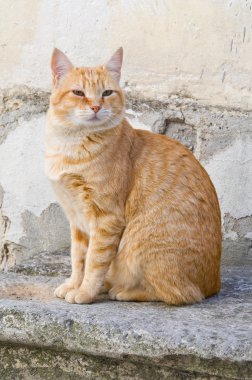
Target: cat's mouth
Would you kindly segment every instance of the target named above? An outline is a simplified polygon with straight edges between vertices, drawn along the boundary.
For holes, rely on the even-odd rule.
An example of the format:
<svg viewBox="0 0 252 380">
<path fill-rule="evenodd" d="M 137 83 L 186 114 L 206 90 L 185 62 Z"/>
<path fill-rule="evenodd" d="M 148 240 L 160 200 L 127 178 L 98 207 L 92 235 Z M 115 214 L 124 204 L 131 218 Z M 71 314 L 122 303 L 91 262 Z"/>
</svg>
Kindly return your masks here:
<svg viewBox="0 0 252 380">
<path fill-rule="evenodd" d="M 96 112 L 92 113 L 87 111 L 75 110 L 73 115 L 70 116 L 70 117 L 74 124 L 82 126 L 88 126 L 97 125 L 95 126 L 101 125 L 105 123 L 109 120 L 110 114 L 111 113 L 103 111 L 101 112 Z"/>
<path fill-rule="evenodd" d="M 99 122 L 102 122 L 104 119 L 105 118 L 100 115 L 95 114 L 91 116 L 88 120 L 88 122 L 97 122 L 95 121 Z"/>
<path fill-rule="evenodd" d="M 88 121 L 99 120 L 100 120 L 97 116 L 96 114 L 92 115 L 88 120 Z"/>
</svg>

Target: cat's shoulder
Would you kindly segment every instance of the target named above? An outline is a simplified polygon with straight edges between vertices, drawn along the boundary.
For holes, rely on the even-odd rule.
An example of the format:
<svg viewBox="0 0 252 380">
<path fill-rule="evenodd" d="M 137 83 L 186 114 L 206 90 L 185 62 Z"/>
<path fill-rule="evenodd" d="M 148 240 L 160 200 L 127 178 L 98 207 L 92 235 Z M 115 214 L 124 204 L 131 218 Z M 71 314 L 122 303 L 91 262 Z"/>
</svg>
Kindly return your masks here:
<svg viewBox="0 0 252 380">
<path fill-rule="evenodd" d="M 180 150 L 184 150 L 188 151 L 188 149 L 181 143 L 179 141 L 172 138 L 166 135 L 158 134 L 151 131 L 146 130 L 142 129 L 134 129 L 135 133 L 137 139 L 141 140 L 144 143 L 149 145 L 166 147 L 171 149 L 171 148 Z"/>
</svg>

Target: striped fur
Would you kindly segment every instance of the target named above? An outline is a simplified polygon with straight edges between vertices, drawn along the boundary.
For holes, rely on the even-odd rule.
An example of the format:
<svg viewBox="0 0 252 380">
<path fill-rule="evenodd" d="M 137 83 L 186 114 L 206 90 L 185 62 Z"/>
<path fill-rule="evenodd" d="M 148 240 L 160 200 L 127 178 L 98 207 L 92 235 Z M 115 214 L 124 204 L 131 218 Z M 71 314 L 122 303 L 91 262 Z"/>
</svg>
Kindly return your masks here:
<svg viewBox="0 0 252 380">
<path fill-rule="evenodd" d="M 55 295 L 72 303 L 91 303 L 101 291 L 108 291 L 111 299 L 126 301 L 163 301 L 172 305 L 192 304 L 218 292 L 220 288 L 221 222 L 219 205 L 215 190 L 208 175 L 190 151 L 178 142 L 165 136 L 156 135 L 146 131 L 133 129 L 124 117 L 124 97 L 119 85 L 122 51 L 120 48 L 106 65 L 93 68 L 74 68 L 70 61 L 58 50 L 54 52 L 52 61 L 53 85 L 46 130 L 46 171 L 61 205 L 70 223 L 72 244 L 71 252 L 72 262 L 72 276 L 55 290 Z M 76 96 L 72 90 L 82 91 L 85 96 Z M 107 90 L 114 90 L 110 96 L 101 96 Z M 94 120 L 94 106 L 100 108 Z"/>
</svg>

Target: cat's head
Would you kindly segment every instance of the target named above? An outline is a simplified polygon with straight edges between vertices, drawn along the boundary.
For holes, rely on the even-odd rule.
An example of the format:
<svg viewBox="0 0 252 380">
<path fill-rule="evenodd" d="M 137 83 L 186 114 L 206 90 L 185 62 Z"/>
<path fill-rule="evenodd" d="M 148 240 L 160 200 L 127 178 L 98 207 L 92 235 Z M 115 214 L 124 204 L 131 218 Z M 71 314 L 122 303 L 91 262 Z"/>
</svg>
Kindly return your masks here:
<svg viewBox="0 0 252 380">
<path fill-rule="evenodd" d="M 124 97 L 119 84 L 123 53 L 120 47 L 106 64 L 96 67 L 74 67 L 65 54 L 58 49 L 54 49 L 51 64 L 53 84 L 50 106 L 54 120 L 54 124 L 62 124 L 62 129 L 68 129 L 67 134 L 75 133 L 88 134 L 113 128 L 119 124 L 123 118 L 124 114 Z"/>
</svg>

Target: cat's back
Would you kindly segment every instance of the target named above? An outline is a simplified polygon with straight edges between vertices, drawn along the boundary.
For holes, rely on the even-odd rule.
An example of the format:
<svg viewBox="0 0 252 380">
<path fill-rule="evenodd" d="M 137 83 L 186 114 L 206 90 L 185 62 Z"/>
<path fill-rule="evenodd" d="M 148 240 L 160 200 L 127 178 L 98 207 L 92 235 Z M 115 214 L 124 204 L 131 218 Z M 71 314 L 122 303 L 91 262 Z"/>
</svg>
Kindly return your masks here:
<svg viewBox="0 0 252 380">
<path fill-rule="evenodd" d="M 185 217 L 189 220 L 194 218 L 197 213 L 197 218 L 208 223 L 212 219 L 220 231 L 221 219 L 220 210 L 217 195 L 213 184 L 208 174 L 197 159 L 194 156 L 192 152 L 179 142 L 166 136 L 152 133 L 148 131 L 135 129 L 135 142 L 132 154 L 133 164 L 134 170 L 132 192 L 128 200 L 137 206 L 140 213 L 142 210 L 159 209 L 166 210 L 171 213 L 171 209 L 175 210 L 179 210 L 180 216 Z"/>
<path fill-rule="evenodd" d="M 215 189 L 207 172 L 206 171 L 190 150 L 178 141 L 167 136 L 153 133 L 145 130 L 135 129 L 135 144 L 132 155 L 134 160 L 135 170 L 142 174 L 144 170 L 153 175 L 153 179 L 165 179 L 169 180 L 174 179 L 182 181 L 182 184 L 197 187 L 200 185 L 206 189 L 209 188 L 217 199 Z"/>
<path fill-rule="evenodd" d="M 162 135 L 154 133 L 153 132 L 139 129 L 135 129 L 136 142 L 136 149 L 138 154 L 138 158 L 145 155 L 150 155 L 154 160 L 161 156 L 162 160 L 160 161 L 176 161 L 180 158 L 186 159 L 191 162 L 191 164 L 199 165 L 202 168 L 201 164 L 199 163 L 190 150 L 178 141 L 165 135 Z"/>
</svg>

